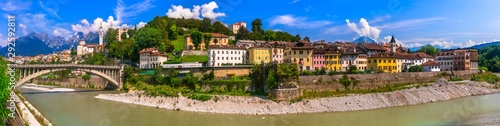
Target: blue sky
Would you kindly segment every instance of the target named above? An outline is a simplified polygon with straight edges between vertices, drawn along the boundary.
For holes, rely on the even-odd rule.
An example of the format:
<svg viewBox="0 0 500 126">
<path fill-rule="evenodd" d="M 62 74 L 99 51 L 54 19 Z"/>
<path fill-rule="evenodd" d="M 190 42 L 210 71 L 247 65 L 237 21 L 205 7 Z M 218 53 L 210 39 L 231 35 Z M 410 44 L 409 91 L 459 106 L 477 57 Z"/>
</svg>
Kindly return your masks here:
<svg viewBox="0 0 500 126">
<path fill-rule="evenodd" d="M 17 36 L 25 35 L 33 31 L 62 36 L 67 38 L 78 31 L 89 32 L 96 31 L 101 22 L 106 27 L 140 26 L 149 21 L 156 15 L 173 17 L 200 18 L 205 17 L 221 21 L 227 24 L 243 21 L 250 25 L 255 18 L 263 19 L 263 28 L 266 29 L 286 31 L 293 34 L 299 34 L 303 37 L 308 36 L 313 40 L 340 41 L 351 41 L 355 38 L 362 36 L 368 36 L 379 42 L 387 42 L 388 36 L 394 35 L 398 42 L 407 47 L 412 47 L 430 44 L 446 48 L 453 47 L 466 47 L 486 42 L 496 41 L 500 39 L 500 16 L 498 9 L 500 1 L 496 0 L 382 0 L 375 1 L 371 0 L 335 0 L 327 1 L 293 0 L 267 1 L 261 0 L 198 0 L 194 1 L 174 0 L 150 0 L 146 1 L 126 0 L 83 1 L 73 0 L 22 0 L 18 1 L 10 0 L 0 0 L 1 15 L 0 24 L 7 24 L 7 15 L 16 15 Z M 5 45 L 7 32 L 4 30 L 0 32 L 0 47 Z M 0 29 L 7 29 L 7 25 L 0 25 Z"/>
</svg>

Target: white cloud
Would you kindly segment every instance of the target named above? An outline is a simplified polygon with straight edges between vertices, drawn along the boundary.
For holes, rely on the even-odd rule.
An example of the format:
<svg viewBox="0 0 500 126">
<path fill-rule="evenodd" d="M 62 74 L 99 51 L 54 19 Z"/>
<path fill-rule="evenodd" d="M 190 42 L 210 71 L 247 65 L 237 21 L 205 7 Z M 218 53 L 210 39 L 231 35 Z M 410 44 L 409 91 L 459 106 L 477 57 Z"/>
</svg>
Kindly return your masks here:
<svg viewBox="0 0 500 126">
<path fill-rule="evenodd" d="M 2 35 L 0 32 L 0 47 L 3 47 L 7 45 L 8 44 L 7 37 Z"/>
<path fill-rule="evenodd" d="M 222 17 L 226 16 L 226 14 L 221 12 L 214 12 L 214 9 L 218 8 L 218 6 L 216 2 L 213 1 L 207 4 L 203 4 L 201 7 L 201 12 L 202 16 L 213 20 L 217 18 L 218 17 Z"/>
<path fill-rule="evenodd" d="M 347 25 L 350 29 L 357 33 L 359 34 L 357 35 L 369 37 L 375 40 L 377 40 L 378 39 L 381 32 L 381 30 L 375 27 L 370 26 L 366 19 L 362 18 L 361 18 L 359 22 L 360 27 L 358 29 L 358 25 L 356 25 L 353 21 L 352 23 L 347 19 L 346 18 Z"/>
<path fill-rule="evenodd" d="M 89 33 L 90 32 L 98 32 L 100 27 L 102 26 L 103 30 L 107 30 L 109 28 L 117 28 L 120 26 L 118 20 L 115 20 L 113 16 L 109 16 L 107 20 L 105 21 L 101 18 L 99 17 L 94 20 L 92 24 L 89 23 L 87 19 L 82 19 L 80 22 L 80 24 L 77 24 L 71 25 L 73 31 L 76 32 L 82 32 L 85 34 Z"/>
<path fill-rule="evenodd" d="M 175 18 L 180 18 L 195 19 L 208 18 L 212 20 L 214 20 L 219 17 L 223 17 L 227 15 L 226 14 L 222 12 L 213 12 L 215 11 L 213 10 L 218 8 L 217 2 L 213 1 L 206 4 L 200 5 L 193 5 L 193 9 L 187 8 L 185 8 L 181 5 L 171 5 L 171 6 L 170 10 L 169 8 L 166 14 L 168 17 Z M 201 14 L 201 18 L 200 16 Z"/>
<path fill-rule="evenodd" d="M 127 18 L 134 17 L 141 13 L 149 10 L 150 9 L 156 7 L 151 3 L 155 0 L 146 0 L 142 2 L 136 3 L 129 6 L 125 6 L 127 5 L 121 0 L 118 0 L 116 8 L 114 10 L 115 15 L 117 19 L 116 20 L 118 24 L 125 22 L 126 22 Z"/>
<path fill-rule="evenodd" d="M 19 26 L 22 30 L 26 30 L 22 32 L 41 32 L 54 35 L 54 33 L 58 33 L 56 34 L 66 38 L 70 37 L 67 35 L 71 35 L 71 32 L 67 32 L 70 31 L 64 28 L 64 24 L 59 24 L 54 22 L 53 20 L 47 19 L 47 15 L 43 14 L 35 14 L 27 13 L 25 14 L 19 14 L 18 13 L 17 18 L 19 22 Z"/>
<path fill-rule="evenodd" d="M 327 21 L 305 21 L 308 19 L 305 17 L 296 17 L 293 15 L 280 15 L 273 18 L 270 23 L 271 26 L 276 25 L 284 25 L 292 27 L 303 28 L 313 28 L 322 27 L 330 24 L 333 22 Z"/>
<path fill-rule="evenodd" d="M 46 7 L 42 1 L 39 1 L 39 4 L 41 8 L 51 15 L 60 19 L 62 18 L 58 15 L 58 12 L 59 8 L 57 7 L 52 8 L 48 7 Z"/>
<path fill-rule="evenodd" d="M 444 49 L 448 49 L 458 47 L 464 47 L 462 43 L 456 43 L 452 41 L 435 41 L 431 43 L 430 44 L 434 46 L 438 46 Z"/>
<path fill-rule="evenodd" d="M 470 38 L 465 44 L 465 47 L 470 47 L 476 45 L 481 43 L 476 43 L 476 42 L 471 40 Z"/>
<path fill-rule="evenodd" d="M 62 28 L 57 28 L 51 33 L 55 36 L 60 36 L 64 38 L 68 38 L 72 36 L 72 32 L 66 29 Z"/>
<path fill-rule="evenodd" d="M 296 3 L 300 1 L 301 0 L 293 0 L 292 4 L 293 3 Z"/>
<path fill-rule="evenodd" d="M 141 22 L 138 23 L 137 28 L 141 28 L 144 27 L 147 23 L 141 21 Z"/>
<path fill-rule="evenodd" d="M 329 28 L 325 28 L 327 29 L 322 32 L 325 34 L 338 35 L 342 35 L 353 32 L 352 30 L 348 29 L 347 25 L 340 25 L 338 26 L 334 26 Z"/>
<path fill-rule="evenodd" d="M 19 25 L 19 29 L 20 27 L 22 32 L 24 34 L 22 35 L 27 35 L 28 33 L 28 27 L 22 23 L 20 23 Z"/>
<path fill-rule="evenodd" d="M 0 2 L 0 5 L 2 5 L 1 9 L 4 11 L 17 11 L 29 9 L 29 8 L 31 4 L 31 2 L 29 1 L 25 2 L 21 1 L 10 1 L 3 3 L 4 2 Z"/>
</svg>

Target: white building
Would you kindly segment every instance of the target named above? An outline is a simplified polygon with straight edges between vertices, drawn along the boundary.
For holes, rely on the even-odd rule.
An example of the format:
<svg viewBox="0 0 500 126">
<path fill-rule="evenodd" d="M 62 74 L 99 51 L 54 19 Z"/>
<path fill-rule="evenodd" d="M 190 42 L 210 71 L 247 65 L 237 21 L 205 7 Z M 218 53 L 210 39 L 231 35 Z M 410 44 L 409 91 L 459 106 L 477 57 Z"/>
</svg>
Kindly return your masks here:
<svg viewBox="0 0 500 126">
<path fill-rule="evenodd" d="M 234 32 L 232 33 L 237 34 L 240 27 L 242 27 L 242 26 L 248 29 L 245 22 L 237 22 L 233 24 L 230 26 L 230 29 Z"/>
<path fill-rule="evenodd" d="M 158 51 L 156 48 L 145 48 L 139 52 L 140 54 L 140 68 L 143 69 L 152 69 L 158 66 L 162 67 L 163 63 L 168 60 L 168 58 L 166 54 Z"/>
<path fill-rule="evenodd" d="M 452 71 L 453 69 L 453 55 L 455 55 L 451 52 L 439 52 L 436 56 L 435 60 L 439 65 L 440 63 L 440 67 L 442 71 Z"/>
<path fill-rule="evenodd" d="M 421 65 L 423 67 L 423 71 L 426 72 L 436 72 L 441 71 L 440 66 L 441 65 L 436 62 L 432 61 L 428 61 L 424 63 Z"/>
<path fill-rule="evenodd" d="M 232 46 L 214 45 L 210 45 L 208 49 L 208 65 L 209 67 L 218 66 L 222 66 L 223 64 L 227 64 L 232 65 L 245 63 L 246 53 L 246 48 L 242 46 Z"/>
<path fill-rule="evenodd" d="M 93 53 L 98 51 L 99 47 L 99 45 L 97 44 L 85 44 L 87 43 L 83 40 L 81 40 L 77 46 L 77 55 L 84 55 Z"/>
</svg>

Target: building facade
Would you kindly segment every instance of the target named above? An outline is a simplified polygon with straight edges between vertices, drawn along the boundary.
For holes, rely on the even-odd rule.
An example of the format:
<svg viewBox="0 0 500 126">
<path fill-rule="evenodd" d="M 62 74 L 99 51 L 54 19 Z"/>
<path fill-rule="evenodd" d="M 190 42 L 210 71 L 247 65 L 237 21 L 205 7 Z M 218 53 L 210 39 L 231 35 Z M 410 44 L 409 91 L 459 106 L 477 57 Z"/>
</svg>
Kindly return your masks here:
<svg viewBox="0 0 500 126">
<path fill-rule="evenodd" d="M 247 54 L 246 52 L 246 48 L 242 46 L 236 46 L 218 45 L 210 45 L 208 49 L 208 64 L 206 64 L 210 67 L 214 67 L 226 65 L 230 65 L 229 66 L 237 64 L 241 64 L 245 63 L 245 58 Z"/>
<path fill-rule="evenodd" d="M 255 46 L 248 49 L 249 59 L 249 63 L 254 64 L 269 63 L 271 60 L 271 48 L 270 48 L 267 46 Z"/>
<path fill-rule="evenodd" d="M 239 29 L 241 28 L 239 27 L 244 27 L 248 29 L 245 22 L 237 22 L 233 24 L 230 26 L 230 29 L 234 32 L 232 33 L 237 34 Z"/>
<path fill-rule="evenodd" d="M 285 46 L 285 50 L 284 57 L 285 63 L 293 63 L 298 64 L 299 70 L 303 71 L 306 70 L 312 70 L 312 56 L 314 47 L 313 47 L 311 43 L 307 42 L 290 42 L 286 48 Z"/>
<path fill-rule="evenodd" d="M 436 72 L 441 71 L 440 66 L 440 64 L 436 62 L 432 61 L 428 61 L 422 64 L 421 65 L 423 69 L 424 72 Z"/>
<path fill-rule="evenodd" d="M 402 72 L 402 67 L 403 61 L 405 58 L 405 56 L 403 55 L 391 53 L 378 53 L 374 55 L 373 55 L 370 57 L 368 57 L 368 70 L 372 70 L 375 72 L 393 73 L 397 73 Z"/>
<path fill-rule="evenodd" d="M 325 66 L 328 72 L 329 71 L 341 71 L 341 67 L 342 67 L 340 58 L 341 56 L 340 52 L 335 48 L 337 47 L 330 47 L 325 49 Z"/>
<path fill-rule="evenodd" d="M 314 48 L 312 57 L 313 63 L 313 69 L 311 70 L 315 71 L 316 69 L 319 70 L 320 70 L 325 67 L 325 50 L 321 49 L 315 49 Z"/>
<path fill-rule="evenodd" d="M 224 46 L 228 45 L 229 41 L 229 36 L 223 34 L 215 33 L 204 33 L 201 35 L 205 34 L 209 34 L 211 35 L 211 39 L 209 43 L 209 45 L 219 45 Z M 194 50 L 197 48 L 194 45 L 190 34 L 187 34 L 185 38 L 185 50 Z M 200 50 L 204 50 L 207 48 L 205 48 L 206 46 L 203 40 L 202 40 L 200 44 L 198 46 Z"/>
<path fill-rule="evenodd" d="M 143 49 L 139 52 L 140 56 L 140 69 L 153 69 L 157 67 L 162 67 L 163 63 L 168 60 L 168 58 L 166 54 L 162 52 L 159 52 L 158 49 L 154 48 L 147 48 Z"/>
</svg>

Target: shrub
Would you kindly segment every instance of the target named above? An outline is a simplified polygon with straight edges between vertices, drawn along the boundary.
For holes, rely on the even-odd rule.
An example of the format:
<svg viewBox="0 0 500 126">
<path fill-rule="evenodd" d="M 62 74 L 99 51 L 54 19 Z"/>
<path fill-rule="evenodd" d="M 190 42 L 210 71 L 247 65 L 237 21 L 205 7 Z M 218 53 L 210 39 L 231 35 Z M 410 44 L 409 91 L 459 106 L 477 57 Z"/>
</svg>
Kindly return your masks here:
<svg viewBox="0 0 500 126">
<path fill-rule="evenodd" d="M 303 75 L 309 76 L 314 74 L 309 70 L 305 70 L 304 72 L 303 70 Z"/>
<path fill-rule="evenodd" d="M 207 101 L 211 99 L 213 97 L 211 95 L 203 94 L 190 94 L 192 95 L 188 96 L 188 98 L 196 100 L 205 101 Z"/>
<path fill-rule="evenodd" d="M 462 81 L 462 79 L 458 77 L 453 77 L 449 80 L 452 81 Z"/>
</svg>

